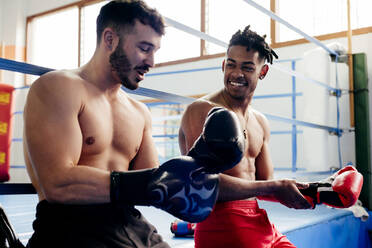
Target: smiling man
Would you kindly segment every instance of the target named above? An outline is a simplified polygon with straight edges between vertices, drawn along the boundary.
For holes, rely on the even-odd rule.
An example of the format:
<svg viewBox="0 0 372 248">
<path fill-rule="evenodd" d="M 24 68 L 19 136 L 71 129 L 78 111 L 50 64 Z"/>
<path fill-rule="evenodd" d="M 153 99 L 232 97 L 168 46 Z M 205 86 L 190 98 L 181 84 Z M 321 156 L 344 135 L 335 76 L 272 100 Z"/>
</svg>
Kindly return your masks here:
<svg viewBox="0 0 372 248">
<path fill-rule="evenodd" d="M 227 50 L 226 57 L 222 65 L 222 70 L 224 74 L 224 88 L 201 99 L 189 105 L 183 116 L 179 133 L 179 143 L 182 154 L 187 154 L 202 131 L 204 121 L 211 108 L 218 106 L 226 108 L 234 112 L 238 116 L 245 140 L 245 149 L 243 157 L 240 163 L 220 176 L 220 187 L 219 200 L 210 216 L 204 221 L 197 224 L 195 232 L 195 248 L 218 247 L 253 247 L 257 248 L 264 247 L 294 247 L 285 236 L 279 233 L 268 220 L 265 211 L 259 208 L 255 197 L 270 197 L 275 199 L 288 207 L 300 209 L 310 207 L 310 205 L 298 190 L 309 186 L 292 180 L 273 180 L 273 164 L 270 157 L 268 145 L 270 133 L 268 122 L 264 115 L 252 108 L 251 103 L 258 82 L 266 76 L 269 67 L 265 62 L 272 63 L 274 57 L 278 57 L 262 37 L 258 35 L 247 26 L 242 33 L 239 29 L 232 37 Z M 220 132 L 226 132 L 226 126 L 220 126 Z"/>
</svg>

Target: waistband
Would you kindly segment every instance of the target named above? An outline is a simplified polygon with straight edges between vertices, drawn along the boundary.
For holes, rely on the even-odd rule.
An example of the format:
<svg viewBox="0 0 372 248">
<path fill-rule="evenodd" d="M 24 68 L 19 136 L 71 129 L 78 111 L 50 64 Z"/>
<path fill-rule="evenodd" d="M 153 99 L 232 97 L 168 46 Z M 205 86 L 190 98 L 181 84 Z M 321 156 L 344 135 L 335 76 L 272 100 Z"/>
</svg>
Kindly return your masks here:
<svg viewBox="0 0 372 248">
<path fill-rule="evenodd" d="M 73 219 L 89 219 L 93 217 L 96 219 L 100 219 L 102 220 L 113 217 L 116 218 L 124 218 L 129 215 L 136 216 L 141 216 L 140 212 L 132 206 L 111 204 L 112 203 L 104 204 L 78 205 L 60 204 L 50 203 L 45 200 L 38 202 L 36 209 L 36 217 L 39 219 L 58 219 L 62 220 Z"/>
<path fill-rule="evenodd" d="M 252 209 L 256 210 L 260 208 L 259 207 L 257 200 L 238 200 L 234 201 L 219 202 L 215 205 L 214 210 L 215 211 L 229 209 L 229 208 L 232 209 L 236 208 L 239 209 Z"/>
</svg>

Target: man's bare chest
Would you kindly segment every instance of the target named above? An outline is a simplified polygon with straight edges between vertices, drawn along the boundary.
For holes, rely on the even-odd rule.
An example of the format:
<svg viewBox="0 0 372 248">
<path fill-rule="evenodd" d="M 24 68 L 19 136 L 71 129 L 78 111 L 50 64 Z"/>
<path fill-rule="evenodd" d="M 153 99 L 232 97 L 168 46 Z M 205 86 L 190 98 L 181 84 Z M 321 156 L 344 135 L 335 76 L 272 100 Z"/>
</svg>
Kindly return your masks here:
<svg viewBox="0 0 372 248">
<path fill-rule="evenodd" d="M 82 155 L 89 155 L 100 154 L 109 151 L 114 151 L 124 156 L 130 160 L 135 156 L 140 146 L 144 128 L 144 119 L 136 109 L 129 108 L 120 104 L 113 104 L 103 101 L 98 101 L 97 103 L 93 102 L 88 103 L 82 112 L 79 116 L 79 122 L 83 141 L 82 144 Z"/>
<path fill-rule="evenodd" d="M 246 145 L 246 150 L 245 155 L 249 158 L 256 158 L 259 154 L 261 151 L 264 141 L 264 133 L 263 129 L 259 124 L 257 121 L 251 120 L 251 121 L 242 126 L 243 132 L 245 137 Z"/>
</svg>

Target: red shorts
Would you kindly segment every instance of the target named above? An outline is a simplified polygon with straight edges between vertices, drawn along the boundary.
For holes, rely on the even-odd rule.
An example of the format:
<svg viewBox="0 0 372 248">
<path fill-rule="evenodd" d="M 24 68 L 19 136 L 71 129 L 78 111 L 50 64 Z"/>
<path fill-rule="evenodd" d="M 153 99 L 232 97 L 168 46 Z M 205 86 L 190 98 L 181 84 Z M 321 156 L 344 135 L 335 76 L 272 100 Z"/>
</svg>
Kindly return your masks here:
<svg viewBox="0 0 372 248">
<path fill-rule="evenodd" d="M 217 247 L 226 248 L 226 247 L 233 248 L 245 248 L 249 247 L 256 248 L 280 248 L 291 248 L 295 247 L 285 236 L 280 233 L 268 219 L 266 211 L 259 208 L 256 200 L 244 200 L 240 201 L 233 201 L 218 203 L 215 205 L 214 209 L 208 218 L 202 222 L 197 224 L 194 237 L 195 241 L 195 248 L 219 248 Z"/>
</svg>

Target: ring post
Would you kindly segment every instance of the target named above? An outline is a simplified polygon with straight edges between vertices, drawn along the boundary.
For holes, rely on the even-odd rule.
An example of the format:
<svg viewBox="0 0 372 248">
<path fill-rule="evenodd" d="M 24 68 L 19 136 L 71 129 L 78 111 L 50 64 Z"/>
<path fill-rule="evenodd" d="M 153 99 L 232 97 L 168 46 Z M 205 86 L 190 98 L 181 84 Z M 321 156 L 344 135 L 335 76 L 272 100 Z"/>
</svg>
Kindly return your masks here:
<svg viewBox="0 0 372 248">
<path fill-rule="evenodd" d="M 361 200 L 366 207 L 371 210 L 372 208 L 372 195 L 371 164 L 371 155 L 370 132 L 369 110 L 368 79 L 366 57 L 365 53 L 353 54 L 354 80 L 354 105 L 355 127 L 355 142 L 356 164 L 357 168 L 362 174 L 364 178 L 364 183 L 360 197 Z"/>
</svg>

